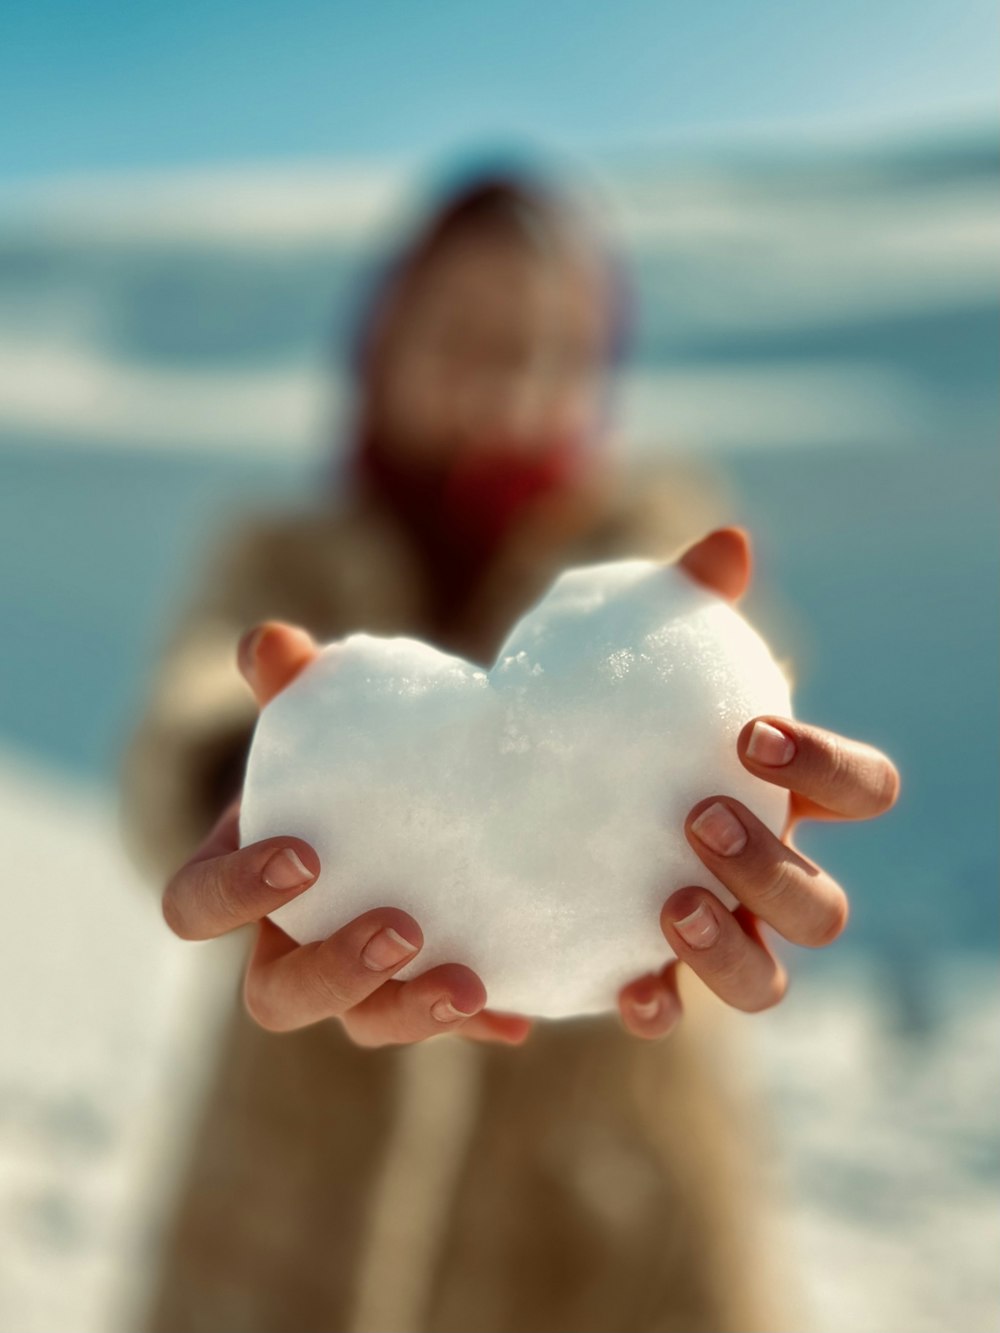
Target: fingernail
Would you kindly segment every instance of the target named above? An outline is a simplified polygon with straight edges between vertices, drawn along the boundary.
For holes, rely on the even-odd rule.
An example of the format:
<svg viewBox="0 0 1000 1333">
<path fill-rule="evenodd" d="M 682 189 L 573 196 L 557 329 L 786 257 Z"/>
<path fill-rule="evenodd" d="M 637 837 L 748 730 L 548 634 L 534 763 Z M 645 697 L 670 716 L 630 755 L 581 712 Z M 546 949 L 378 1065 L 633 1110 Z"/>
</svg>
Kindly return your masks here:
<svg viewBox="0 0 1000 1333">
<path fill-rule="evenodd" d="M 287 848 L 274 854 L 267 862 L 262 873 L 262 880 L 271 888 L 287 891 L 310 883 L 316 876 L 307 868 L 293 849 Z"/>
<path fill-rule="evenodd" d="M 734 856 L 743 851 L 747 843 L 747 832 L 735 815 L 727 806 L 719 802 L 715 802 L 702 812 L 691 824 L 691 829 L 708 848 L 722 856 Z"/>
<path fill-rule="evenodd" d="M 386 927 L 375 934 L 368 942 L 361 954 L 361 960 L 366 967 L 374 971 L 384 971 L 396 966 L 418 951 L 419 945 L 408 940 L 391 928 Z"/>
<path fill-rule="evenodd" d="M 746 749 L 747 757 L 764 766 L 779 767 L 788 764 L 795 755 L 795 746 L 793 741 L 784 733 L 770 724 L 759 720 L 754 723 L 749 736 Z"/>
<path fill-rule="evenodd" d="M 718 922 L 709 908 L 702 901 L 692 913 L 674 922 L 674 927 L 680 935 L 692 948 L 703 949 L 710 947 L 718 938 L 720 931 Z"/>
<path fill-rule="evenodd" d="M 633 1013 L 643 1022 L 651 1022 L 659 1016 L 663 1008 L 663 999 L 660 993 L 645 1001 L 634 1000 L 632 1004 Z"/>
<path fill-rule="evenodd" d="M 451 1023 L 471 1017 L 472 1013 L 463 1012 L 456 1007 L 448 997 L 440 997 L 431 1008 L 431 1015 L 437 1021 L 443 1023 Z"/>
<path fill-rule="evenodd" d="M 255 657 L 257 648 L 267 628 L 267 625 L 260 625 L 243 636 L 238 645 L 238 660 L 241 668 L 246 669 L 252 665 Z"/>
</svg>

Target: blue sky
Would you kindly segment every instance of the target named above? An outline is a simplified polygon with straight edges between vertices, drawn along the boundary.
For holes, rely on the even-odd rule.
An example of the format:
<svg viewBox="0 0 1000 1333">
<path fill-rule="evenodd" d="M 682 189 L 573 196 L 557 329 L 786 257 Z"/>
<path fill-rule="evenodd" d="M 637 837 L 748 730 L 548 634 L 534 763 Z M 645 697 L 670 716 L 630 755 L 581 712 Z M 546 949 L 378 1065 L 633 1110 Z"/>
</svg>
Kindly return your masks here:
<svg viewBox="0 0 1000 1333">
<path fill-rule="evenodd" d="M 857 127 L 982 116 L 994 104 L 997 21 L 993 0 L 685 0 L 607 0 L 598 4 L 549 0 L 351 0 L 147 2 L 112 3 L 106 0 L 8 0 L 0 32 L 0 180 L 79 172 L 303 158 L 412 158 L 483 142 L 532 142 L 569 152 L 642 145 L 673 134 L 762 125 L 848 124 Z"/>
</svg>

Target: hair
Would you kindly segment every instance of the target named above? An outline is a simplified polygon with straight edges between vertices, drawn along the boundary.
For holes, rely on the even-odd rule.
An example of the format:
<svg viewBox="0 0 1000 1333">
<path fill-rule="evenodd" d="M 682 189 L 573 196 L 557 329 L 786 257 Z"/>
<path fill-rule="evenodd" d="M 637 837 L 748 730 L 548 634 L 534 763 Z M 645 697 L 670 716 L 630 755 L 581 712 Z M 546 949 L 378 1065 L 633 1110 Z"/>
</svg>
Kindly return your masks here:
<svg viewBox="0 0 1000 1333">
<path fill-rule="evenodd" d="M 424 207 L 422 219 L 408 227 L 408 239 L 392 248 L 364 277 L 355 298 L 347 345 L 346 368 L 355 381 L 351 404 L 336 428 L 337 445 L 328 465 L 327 481 L 339 492 L 356 465 L 356 445 L 364 431 L 365 401 L 388 311 L 417 273 L 459 239 L 492 232 L 545 255 L 575 250 L 605 275 L 607 322 L 606 361 L 612 371 L 623 359 L 633 321 L 631 291 L 623 266 L 568 189 L 553 186 L 551 178 L 527 170 L 502 168 L 452 174 L 432 194 L 432 202 Z M 601 415 L 605 422 L 611 414 L 613 387 L 608 381 Z M 338 360 L 344 355 L 340 342 Z"/>
<path fill-rule="evenodd" d="M 365 379 L 370 369 L 385 313 L 426 266 L 459 240 L 474 236 L 496 236 L 545 257 L 574 250 L 607 274 L 609 339 L 607 356 L 611 365 L 619 363 L 624 350 L 632 307 L 623 271 L 602 240 L 586 224 L 579 210 L 564 193 L 529 175 L 492 171 L 470 177 L 446 193 L 417 229 L 411 240 L 383 267 L 365 291 L 357 319 L 351 363 L 357 378 Z"/>
<path fill-rule="evenodd" d="M 500 177 L 487 177 L 477 181 L 455 196 L 430 220 L 410 252 L 409 259 L 414 266 L 431 258 L 458 238 L 470 235 L 493 235 L 542 253 L 548 253 L 569 240 L 576 228 L 565 204 L 542 187 Z"/>
</svg>

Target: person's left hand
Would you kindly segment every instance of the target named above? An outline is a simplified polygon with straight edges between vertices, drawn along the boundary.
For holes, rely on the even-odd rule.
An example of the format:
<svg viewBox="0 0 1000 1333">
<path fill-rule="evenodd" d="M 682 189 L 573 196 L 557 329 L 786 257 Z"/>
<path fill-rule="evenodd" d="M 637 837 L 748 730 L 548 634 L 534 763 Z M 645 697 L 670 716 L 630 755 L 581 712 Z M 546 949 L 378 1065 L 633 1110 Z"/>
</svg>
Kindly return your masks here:
<svg viewBox="0 0 1000 1333">
<path fill-rule="evenodd" d="M 771 1007 L 783 997 L 787 982 L 786 973 L 761 936 L 761 921 L 789 942 L 814 948 L 829 944 L 842 932 L 849 906 L 844 891 L 824 870 L 795 850 L 790 837 L 799 818 L 866 819 L 885 813 L 896 802 L 900 777 L 888 757 L 872 747 L 789 718 L 766 716 L 749 721 L 738 737 L 739 759 L 751 773 L 790 792 L 789 820 L 780 841 L 741 803 L 723 793 L 705 797 L 690 811 L 684 827 L 688 841 L 706 867 L 731 891 L 741 904 L 732 912 L 705 887 L 684 887 L 671 894 L 661 911 L 660 926 L 677 958 L 658 973 L 632 982 L 619 993 L 619 1010 L 627 1030 L 640 1037 L 659 1037 L 670 1031 L 682 1016 L 677 984 L 678 961 L 685 963 L 727 1004 L 750 1013 Z M 710 534 L 679 561 L 699 581 L 735 601 L 750 579 L 749 547 L 745 535 L 733 528 Z"/>
</svg>

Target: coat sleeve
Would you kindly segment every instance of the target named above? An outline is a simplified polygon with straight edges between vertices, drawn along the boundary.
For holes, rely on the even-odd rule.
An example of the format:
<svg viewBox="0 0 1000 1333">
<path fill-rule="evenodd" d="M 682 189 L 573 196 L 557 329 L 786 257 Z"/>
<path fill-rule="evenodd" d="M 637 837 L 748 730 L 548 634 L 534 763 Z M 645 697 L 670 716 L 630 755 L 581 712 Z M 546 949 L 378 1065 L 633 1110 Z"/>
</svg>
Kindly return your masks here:
<svg viewBox="0 0 1000 1333">
<path fill-rule="evenodd" d="M 160 661 L 152 675 L 142 715 L 124 750 L 121 764 L 120 823 L 126 850 L 144 873 L 161 883 L 194 850 L 228 800 L 239 791 L 257 709 L 250 691 L 236 667 L 236 647 L 241 634 L 257 620 L 276 613 L 260 591 L 268 586 L 259 536 L 251 523 L 234 530 L 209 559 L 199 583 L 203 593 L 193 599 L 169 635 Z"/>
</svg>

